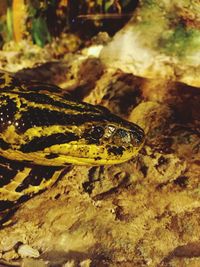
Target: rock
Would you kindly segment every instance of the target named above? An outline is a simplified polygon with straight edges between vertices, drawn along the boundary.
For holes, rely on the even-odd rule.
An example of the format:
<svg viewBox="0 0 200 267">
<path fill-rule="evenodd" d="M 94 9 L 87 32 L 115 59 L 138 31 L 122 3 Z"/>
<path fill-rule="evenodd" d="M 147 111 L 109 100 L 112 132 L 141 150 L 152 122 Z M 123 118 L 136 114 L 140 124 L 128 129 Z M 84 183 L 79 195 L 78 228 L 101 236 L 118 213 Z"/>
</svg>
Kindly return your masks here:
<svg viewBox="0 0 200 267">
<path fill-rule="evenodd" d="M 200 83 L 199 77 L 200 71 L 200 2 L 195 0 L 191 1 L 181 1 L 175 0 L 171 1 L 145 0 L 141 0 L 140 4 L 132 18 L 123 29 L 118 32 L 110 43 L 106 47 L 102 49 L 100 57 L 105 64 L 110 67 L 119 68 L 126 72 L 131 72 L 142 77 L 155 78 L 172 79 L 177 81 L 181 81 L 190 85 L 199 87 Z"/>
</svg>

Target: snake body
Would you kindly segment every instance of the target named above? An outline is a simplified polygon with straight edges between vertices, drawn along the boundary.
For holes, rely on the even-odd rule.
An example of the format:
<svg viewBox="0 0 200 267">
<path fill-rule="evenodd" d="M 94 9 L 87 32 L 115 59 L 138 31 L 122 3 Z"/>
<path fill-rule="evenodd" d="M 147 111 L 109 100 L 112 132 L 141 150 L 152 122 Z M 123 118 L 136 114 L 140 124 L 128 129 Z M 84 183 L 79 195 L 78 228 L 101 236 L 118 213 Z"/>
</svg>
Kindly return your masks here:
<svg viewBox="0 0 200 267">
<path fill-rule="evenodd" d="M 54 184 L 57 179 L 62 176 L 62 172 L 68 164 L 86 164 L 93 165 L 116 164 L 126 161 L 130 159 L 137 154 L 143 143 L 144 139 L 144 133 L 142 129 L 135 124 L 126 121 L 111 113 L 105 108 L 73 100 L 69 95 L 63 94 L 61 89 L 55 86 L 34 81 L 30 82 L 18 80 L 11 75 L 6 73 L 0 73 L 0 218 L 4 217 L 6 213 L 19 203 Z"/>
</svg>

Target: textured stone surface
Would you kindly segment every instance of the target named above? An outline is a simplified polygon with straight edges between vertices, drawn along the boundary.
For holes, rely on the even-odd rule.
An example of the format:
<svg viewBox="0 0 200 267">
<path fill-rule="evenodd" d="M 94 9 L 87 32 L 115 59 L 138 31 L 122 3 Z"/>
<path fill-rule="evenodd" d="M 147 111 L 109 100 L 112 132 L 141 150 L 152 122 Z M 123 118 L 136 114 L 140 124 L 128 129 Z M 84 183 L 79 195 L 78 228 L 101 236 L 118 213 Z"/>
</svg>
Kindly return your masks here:
<svg viewBox="0 0 200 267">
<path fill-rule="evenodd" d="M 138 157 L 126 163 L 114 166 L 100 167 L 94 167 L 74 166 L 60 181 L 47 191 L 35 197 L 23 204 L 13 217 L 13 225 L 0 231 L 0 250 L 2 254 L 2 259 L 22 262 L 26 266 L 74 266 L 78 263 L 82 266 L 171 266 L 198 266 L 200 253 L 200 233 L 199 229 L 200 213 L 199 175 L 200 145 L 199 131 L 200 127 L 199 105 L 200 101 L 200 91 L 182 84 L 152 80 L 142 79 L 120 72 L 108 72 L 102 76 L 102 84 L 107 84 L 108 90 L 112 84 L 115 94 L 115 98 L 111 98 L 104 104 L 117 109 L 115 100 L 123 96 L 123 82 L 124 86 L 124 94 L 131 89 L 126 84 L 134 85 L 135 80 L 137 84 L 138 101 L 133 101 L 132 110 L 129 105 L 125 113 L 118 107 L 118 113 L 132 121 L 136 122 L 146 130 L 146 142 Z M 40 253 L 40 257 L 36 259 L 20 259 L 19 254 L 14 249 L 19 242 L 26 244 Z M 94 96 L 100 92 L 101 99 L 106 94 L 106 90 L 101 91 L 101 79 L 92 93 L 86 97 L 88 102 L 94 101 Z M 161 90 L 156 90 L 159 83 Z M 190 257 L 197 257 L 192 261 Z M 97 105 L 99 100 L 95 99 Z"/>
</svg>

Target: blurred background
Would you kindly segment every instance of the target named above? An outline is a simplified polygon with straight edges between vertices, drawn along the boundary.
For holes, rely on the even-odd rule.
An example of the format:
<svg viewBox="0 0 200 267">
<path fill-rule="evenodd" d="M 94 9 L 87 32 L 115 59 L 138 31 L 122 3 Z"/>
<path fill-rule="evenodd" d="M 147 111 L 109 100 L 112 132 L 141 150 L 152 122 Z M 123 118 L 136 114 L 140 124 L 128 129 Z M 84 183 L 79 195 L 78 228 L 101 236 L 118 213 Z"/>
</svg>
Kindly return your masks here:
<svg viewBox="0 0 200 267">
<path fill-rule="evenodd" d="M 79 0 L 75 1 L 71 0 L 45 0 L 41 1 L 37 0 L 0 0 L 0 47 L 2 48 L 5 42 L 13 40 L 18 42 L 25 38 L 42 47 L 46 44 L 51 42 L 53 38 L 58 37 L 63 33 L 71 32 L 75 32 L 83 38 L 87 38 L 96 34 L 100 31 L 106 31 L 112 35 L 125 24 L 138 4 L 138 0 L 107 0 Z"/>
</svg>

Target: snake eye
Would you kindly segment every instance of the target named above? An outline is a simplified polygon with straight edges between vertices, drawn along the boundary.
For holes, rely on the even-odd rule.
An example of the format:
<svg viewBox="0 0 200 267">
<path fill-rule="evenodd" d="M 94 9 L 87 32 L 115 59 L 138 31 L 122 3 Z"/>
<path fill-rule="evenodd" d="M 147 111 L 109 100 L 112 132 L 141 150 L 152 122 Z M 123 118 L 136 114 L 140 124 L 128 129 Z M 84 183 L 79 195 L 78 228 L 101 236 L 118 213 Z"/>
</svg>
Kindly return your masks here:
<svg viewBox="0 0 200 267">
<path fill-rule="evenodd" d="M 92 138 L 96 139 L 100 139 L 104 134 L 104 129 L 102 127 L 98 126 L 93 126 L 90 132 L 89 133 Z"/>
<path fill-rule="evenodd" d="M 99 139 L 104 135 L 104 129 L 102 127 L 98 126 L 93 126 L 87 131 L 86 131 L 83 137 L 87 140 L 89 144 L 93 144 L 97 143 L 95 144 L 99 143 Z"/>
</svg>

